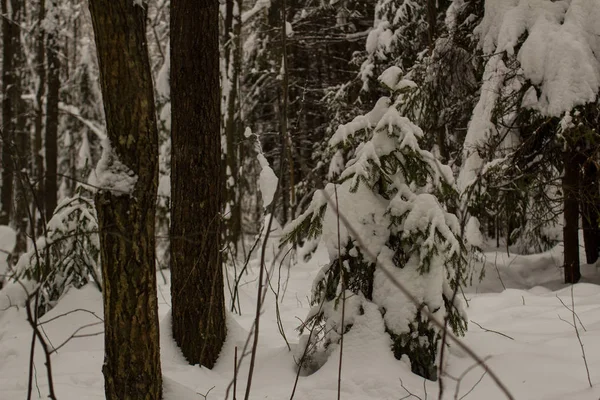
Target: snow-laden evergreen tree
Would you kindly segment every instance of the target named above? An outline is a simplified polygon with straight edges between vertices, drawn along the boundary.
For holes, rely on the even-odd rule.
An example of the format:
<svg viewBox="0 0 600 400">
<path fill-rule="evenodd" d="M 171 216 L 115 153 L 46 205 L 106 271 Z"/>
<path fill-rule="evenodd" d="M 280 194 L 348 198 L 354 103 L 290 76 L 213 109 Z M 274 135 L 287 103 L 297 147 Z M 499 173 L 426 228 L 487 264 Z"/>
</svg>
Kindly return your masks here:
<svg viewBox="0 0 600 400">
<path fill-rule="evenodd" d="M 367 91 L 377 88 L 375 81 L 379 74 L 388 67 L 394 65 L 408 71 L 418 59 L 422 58 L 425 53 L 432 50 L 439 31 L 444 29 L 445 12 L 450 2 L 446 0 L 432 1 L 400 0 L 378 0 L 375 6 L 375 16 L 373 28 L 369 33 L 366 44 L 366 56 L 361 66 L 361 78 L 363 82 L 363 90 Z"/>
<path fill-rule="evenodd" d="M 102 285 L 100 267 L 100 246 L 98 234 L 98 223 L 95 209 L 92 201 L 83 187 L 79 187 L 73 197 L 63 199 L 58 205 L 52 217 L 47 223 L 45 231 L 47 235 L 37 239 L 36 246 L 32 246 L 29 251 L 21 256 L 15 268 L 12 278 L 16 281 L 32 281 L 39 288 L 38 311 L 43 314 L 52 308 L 67 290 L 71 287 L 79 288 L 89 283 L 93 283 L 101 291 Z"/>
<path fill-rule="evenodd" d="M 337 178 L 315 194 L 309 208 L 285 229 L 286 240 L 296 242 L 306 239 L 319 239 L 328 251 L 331 262 L 322 268 L 314 281 L 311 310 L 301 329 L 305 334 L 302 342 L 309 351 L 302 357 L 305 346 L 301 346 L 299 358 L 306 372 L 318 368 L 337 345 L 341 335 L 350 332 L 355 320 L 369 310 L 369 318 L 383 319 L 390 341 L 391 350 L 398 359 L 408 355 L 413 372 L 429 379 L 437 378 L 437 358 L 442 333 L 429 319 L 423 310 L 427 310 L 440 320 L 447 320 L 449 328 L 460 336 L 466 330 L 467 320 L 461 299 L 456 295 L 468 277 L 467 243 L 461 238 L 458 218 L 447 210 L 447 206 L 457 200 L 451 168 L 439 162 L 433 154 L 419 147 L 423 137 L 422 130 L 400 114 L 395 92 L 407 85 L 397 68 L 389 68 L 379 79 L 392 93 L 392 97 L 381 97 L 372 111 L 340 126 L 329 142 L 329 146 L 337 151 L 331 162 L 330 174 Z M 412 304 L 385 274 L 384 270 L 388 271 L 418 299 L 419 304 Z M 337 208 L 353 229 L 338 221 Z M 342 303 L 345 297 L 345 318 L 342 322 Z M 475 237 L 476 230 L 474 225 L 469 234 Z M 343 164 L 344 153 L 350 160 Z"/>
<path fill-rule="evenodd" d="M 590 32 L 597 32 L 598 1 L 545 2 L 522 0 L 515 2 L 486 1 L 483 17 L 474 32 L 486 60 L 479 101 L 473 111 L 463 148 L 463 158 L 458 184 L 463 196 L 463 211 L 479 216 L 487 227 L 502 232 L 508 244 L 517 243 L 520 251 L 539 251 L 561 239 L 559 232 L 564 210 L 564 235 L 566 264 L 578 266 L 578 219 L 581 211 L 586 232 L 595 232 L 596 240 L 586 234 L 586 250 L 593 250 L 589 261 L 597 259 L 597 213 L 592 212 L 598 202 L 598 192 L 590 182 L 597 181 L 596 156 L 599 141 L 596 129 L 599 114 L 598 95 L 600 84 L 600 36 Z M 578 280 L 576 272 L 571 280 Z M 589 247 L 590 240 L 596 243 Z"/>
</svg>

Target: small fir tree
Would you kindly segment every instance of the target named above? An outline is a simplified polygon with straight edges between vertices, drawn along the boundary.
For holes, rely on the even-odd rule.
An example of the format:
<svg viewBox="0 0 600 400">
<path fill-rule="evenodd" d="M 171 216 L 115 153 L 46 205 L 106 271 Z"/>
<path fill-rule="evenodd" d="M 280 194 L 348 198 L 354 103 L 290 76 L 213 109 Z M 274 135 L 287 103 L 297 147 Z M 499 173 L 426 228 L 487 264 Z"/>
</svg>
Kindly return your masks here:
<svg viewBox="0 0 600 400">
<path fill-rule="evenodd" d="M 398 112 L 400 105 L 391 98 L 381 98 L 372 111 L 339 128 L 328 143 L 334 154 L 329 173 L 337 179 L 315 194 L 308 210 L 285 229 L 285 240 L 295 242 L 320 238 L 328 250 L 331 262 L 322 269 L 315 279 L 312 296 L 312 308 L 305 323 L 299 329 L 311 331 L 303 340 L 308 350 L 301 361 L 305 373 L 318 368 L 338 342 L 342 334 L 349 331 L 357 317 L 376 306 L 392 342 L 392 349 L 396 358 L 409 357 L 412 371 L 428 379 L 437 379 L 436 364 L 442 333 L 429 319 L 425 309 L 440 319 L 447 319 L 449 327 L 460 336 L 466 330 L 466 317 L 461 300 L 455 295 L 467 278 L 467 245 L 460 236 L 460 226 L 456 216 L 447 211 L 447 206 L 455 204 L 457 194 L 450 168 L 440 163 L 433 154 L 421 148 L 419 143 L 423 138 L 423 131 Z M 409 84 L 402 79 L 399 68 L 391 67 L 379 79 L 395 95 Z M 420 301 L 417 306 L 408 300 L 382 271 L 385 267 Z M 340 221 L 338 230 L 336 207 L 352 229 Z M 347 298 L 343 322 L 341 301 Z"/>
<path fill-rule="evenodd" d="M 27 280 L 35 282 L 39 288 L 38 311 L 42 315 L 49 311 L 70 287 L 80 288 L 89 283 L 93 283 L 100 291 L 102 287 L 100 268 L 100 247 L 98 233 L 98 223 L 95 209 L 92 201 L 83 188 L 79 187 L 74 197 L 66 198 L 59 203 L 52 217 L 48 222 L 45 231 L 47 236 L 38 238 L 35 246 L 19 258 L 13 277 L 14 281 Z"/>
</svg>

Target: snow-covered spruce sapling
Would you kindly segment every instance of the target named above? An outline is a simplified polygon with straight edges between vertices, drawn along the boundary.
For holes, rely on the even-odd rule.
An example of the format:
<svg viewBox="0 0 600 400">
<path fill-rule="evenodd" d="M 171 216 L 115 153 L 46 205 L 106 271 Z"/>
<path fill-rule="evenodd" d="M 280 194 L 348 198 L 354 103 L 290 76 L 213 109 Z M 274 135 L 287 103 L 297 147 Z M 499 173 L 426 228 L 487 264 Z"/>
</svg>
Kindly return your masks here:
<svg viewBox="0 0 600 400">
<path fill-rule="evenodd" d="M 38 303 L 38 311 L 43 314 L 50 310 L 70 286 L 78 288 L 92 282 L 101 290 L 102 284 L 99 266 L 100 252 L 96 212 L 92 200 L 86 196 L 83 188 L 79 187 L 75 196 L 65 199 L 58 204 L 54 214 L 47 224 L 47 237 L 41 237 L 36 241 L 36 246 L 26 253 L 22 255 L 18 262 L 13 276 L 13 280 L 27 280 L 36 282 L 40 292 Z"/>
<path fill-rule="evenodd" d="M 444 205 L 455 204 L 457 194 L 450 168 L 442 164 L 429 152 L 420 148 L 419 143 L 423 136 L 422 130 L 398 112 L 398 105 L 390 98 L 381 98 L 371 112 L 339 127 L 328 145 L 339 154 L 331 161 L 341 167 L 337 180 L 315 194 L 309 208 L 285 229 L 285 240 L 295 242 L 304 239 L 319 239 L 328 251 L 331 262 L 323 267 L 315 279 L 312 294 L 312 309 L 300 330 L 305 333 L 300 346 L 303 372 L 309 373 L 320 367 L 336 346 L 342 334 L 351 334 L 354 321 L 375 305 L 390 337 L 390 346 L 396 358 L 409 357 L 413 372 L 429 379 L 437 379 L 437 358 L 443 332 L 434 325 L 424 312 L 425 308 L 441 321 L 445 319 L 454 333 L 462 335 L 467 328 L 466 316 L 461 299 L 457 295 L 467 278 L 467 244 L 461 237 L 458 219 Z M 419 304 L 412 304 L 385 275 L 383 268 L 387 269 L 419 300 Z M 401 77 L 390 78 L 390 70 L 380 80 L 394 92 Z M 339 224 L 339 249 L 336 207 L 353 229 L 348 229 L 344 223 Z M 341 320 L 342 287 L 346 288 L 346 302 L 345 319 Z M 348 155 L 349 161 L 343 165 L 340 161 L 341 154 Z"/>
</svg>

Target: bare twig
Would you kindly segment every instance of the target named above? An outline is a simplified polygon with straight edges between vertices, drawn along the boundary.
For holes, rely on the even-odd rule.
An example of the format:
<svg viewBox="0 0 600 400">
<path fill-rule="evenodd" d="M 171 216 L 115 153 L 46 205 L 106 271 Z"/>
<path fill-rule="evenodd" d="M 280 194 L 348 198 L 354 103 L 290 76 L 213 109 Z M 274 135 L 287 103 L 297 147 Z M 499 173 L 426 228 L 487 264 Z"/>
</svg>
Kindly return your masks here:
<svg viewBox="0 0 600 400">
<path fill-rule="evenodd" d="M 587 378 L 590 388 L 594 387 L 593 386 L 591 381 L 589 368 L 583 343 L 577 325 L 577 321 L 579 318 L 575 311 L 575 307 L 573 289 L 573 285 L 571 285 L 571 309 L 568 308 L 560 298 L 559 299 L 564 306 L 572 313 L 572 319 L 573 321 L 572 326 L 574 327 L 577 339 L 579 343 L 581 350 L 585 368 L 586 370 Z M 580 324 L 582 322 L 579 320 Z"/>
<path fill-rule="evenodd" d="M 461 396 L 459 400 L 462 400 L 470 394 L 479 384 L 488 372 L 486 371 L 483 372 L 483 373 L 476 383 L 472 386 L 470 390 L 466 392 L 463 396 Z"/>
<path fill-rule="evenodd" d="M 199 392 L 196 393 L 201 396 L 206 400 L 207 398 L 208 400 L 208 396 L 211 391 L 216 387 L 214 386 L 210 388 L 206 393 L 207 394 L 203 394 Z"/>
<path fill-rule="evenodd" d="M 265 265 L 265 256 L 268 239 L 274 216 L 274 212 L 272 212 L 270 216 L 264 240 L 262 244 L 258 283 L 256 308 L 253 332 L 253 343 L 251 355 L 250 364 L 246 389 L 244 400 L 249 400 L 250 392 L 252 381 L 258 343 L 260 322 L 260 317 L 262 306 L 262 300 L 263 284 Z M 278 192 L 280 187 L 279 183 L 275 192 Z"/>
<path fill-rule="evenodd" d="M 564 302 L 557 294 L 556 296 L 557 298 L 566 309 L 571 313 L 575 315 L 577 319 L 583 330 L 587 332 L 587 330 L 579 317 L 574 311 L 574 309 L 569 308 Z M 573 290 L 571 286 L 571 295 L 573 301 Z"/>
<path fill-rule="evenodd" d="M 494 264 L 495 268 L 496 271 L 499 279 L 502 285 L 504 290 L 506 290 L 506 287 L 502 279 L 498 268 L 497 263 L 498 252 L 495 252 L 495 260 Z"/>
<path fill-rule="evenodd" d="M 341 328 L 340 349 L 338 375 L 337 400 L 341 400 L 341 380 L 343 360 L 343 349 L 345 328 L 344 324 L 345 318 L 345 312 L 346 290 L 344 268 L 342 261 L 341 254 L 340 222 L 339 204 L 337 190 L 337 185 L 334 185 L 335 197 L 336 204 L 337 226 L 338 261 L 339 265 L 342 296 L 342 311 Z"/>
<path fill-rule="evenodd" d="M 99 321 L 101 322 L 97 322 L 86 324 L 82 326 L 77 329 L 64 341 L 59 345 L 53 348 L 54 349 L 50 351 L 50 354 L 57 352 L 58 352 L 58 350 L 65 346 L 71 339 L 78 338 L 95 336 L 100 335 L 104 332 L 102 331 L 96 332 L 88 334 L 83 334 L 77 335 L 80 331 L 89 327 L 96 326 L 100 324 L 103 324 L 103 321 Z"/>
<path fill-rule="evenodd" d="M 235 346 L 234 353 L 234 372 L 233 391 L 233 400 L 236 400 L 237 386 L 237 373 L 238 375 L 237 360 L 238 348 L 239 347 Z"/>
<path fill-rule="evenodd" d="M 49 323 L 58 319 L 76 312 L 84 312 L 92 315 L 97 319 L 102 322 L 104 320 L 95 313 L 89 310 L 85 309 L 75 309 L 58 315 L 54 317 L 38 323 L 38 325 L 43 325 Z"/>
<path fill-rule="evenodd" d="M 313 324 L 309 332 L 308 338 L 302 355 L 300 359 L 297 363 L 298 367 L 295 378 L 294 384 L 290 398 L 290 400 L 293 400 L 297 386 L 299 378 L 300 373 L 306 357 L 309 352 L 309 348 L 312 336 L 316 327 L 316 324 Z M 319 307 L 317 314 L 320 313 L 324 305 L 324 301 L 321 301 Z M 301 321 L 301 326 L 304 325 L 304 321 Z"/>
<path fill-rule="evenodd" d="M 514 340 L 514 338 L 510 336 L 500 332 L 493 330 L 485 328 L 478 323 L 472 320 L 470 320 L 470 321 L 486 332 L 496 333 L 497 334 L 505 337 L 511 340 Z"/>
<path fill-rule="evenodd" d="M 54 389 L 52 370 L 51 358 L 50 356 L 51 352 L 41 333 L 32 313 L 31 308 L 31 303 L 32 297 L 29 297 L 26 303 L 27 320 L 32 328 L 36 337 L 40 343 L 46 359 L 45 363 L 47 371 L 48 385 L 49 393 L 48 397 L 52 400 L 57 400 Z M 39 289 L 35 292 L 36 306 L 37 304 L 37 298 L 39 295 Z"/>
<path fill-rule="evenodd" d="M 475 363 L 468 368 L 457 378 L 451 378 L 457 382 L 454 395 L 454 400 L 459 400 L 458 396 L 459 394 L 460 388 L 462 381 L 467 374 L 475 368 L 479 366 L 480 365 L 479 363 Z M 488 356 L 484 358 L 485 361 L 489 360 L 492 356 Z M 476 385 L 468 392 L 470 393 Z M 461 398 L 465 396 L 464 394 Z M 487 371 L 484 372 L 487 373 Z M 482 379 L 481 377 L 480 380 Z"/>
<path fill-rule="evenodd" d="M 420 400 L 427 400 L 422 398 L 416 395 L 410 391 L 405 387 L 401 378 L 399 378 L 401 384 L 402 390 L 403 388 L 406 392 L 408 394 L 401 398 L 399 399 L 402 400 L 407 399 L 413 397 Z"/>
<path fill-rule="evenodd" d="M 232 313 L 236 307 L 234 305 L 237 298 L 238 302 L 238 310 L 241 315 L 241 308 L 239 304 L 239 296 L 238 294 L 239 284 L 242 278 L 243 274 L 247 269 L 249 264 L 251 255 L 256 248 L 260 242 L 261 237 L 264 229 L 264 225 L 263 225 L 254 242 L 245 260 L 244 265 L 240 272 L 237 276 L 235 282 L 233 290 L 234 290 L 233 295 L 231 309 Z"/>
</svg>

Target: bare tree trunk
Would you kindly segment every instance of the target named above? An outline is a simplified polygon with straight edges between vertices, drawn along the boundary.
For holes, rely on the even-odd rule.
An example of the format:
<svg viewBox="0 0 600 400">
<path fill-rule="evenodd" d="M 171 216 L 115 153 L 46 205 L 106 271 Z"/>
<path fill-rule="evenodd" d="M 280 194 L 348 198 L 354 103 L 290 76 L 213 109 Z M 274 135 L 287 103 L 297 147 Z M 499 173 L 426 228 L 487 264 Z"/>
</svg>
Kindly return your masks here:
<svg viewBox="0 0 600 400">
<path fill-rule="evenodd" d="M 95 200 L 98 214 L 104 287 L 105 358 L 103 369 L 105 380 L 105 392 L 107 400 L 156 400 L 162 397 L 162 380 L 160 360 L 155 261 L 155 241 L 154 230 L 158 172 L 158 139 L 153 88 L 146 39 L 147 4 L 130 0 L 89 0 L 95 37 L 109 144 L 105 149 L 110 157 L 108 170 L 124 166 L 136 180 L 131 193 L 125 193 L 115 190 L 99 190 Z"/>
<path fill-rule="evenodd" d="M 58 112 L 60 81 L 60 67 L 59 52 L 60 50 L 55 32 L 48 32 L 48 39 L 47 55 L 48 65 L 48 87 L 46 117 L 46 134 L 45 147 L 46 169 L 44 189 L 45 189 L 45 212 L 46 218 L 50 219 L 57 205 L 58 178 L 57 175 L 58 171 L 57 167 L 58 151 L 57 147 L 58 127 Z M 55 27 L 58 23 L 57 18 L 56 4 L 54 0 L 52 5 L 53 9 L 54 20 Z"/>
<path fill-rule="evenodd" d="M 600 203 L 599 174 L 598 168 L 592 158 L 585 161 L 584 170 L 584 175 L 581 187 L 581 208 L 584 243 L 587 263 L 591 264 L 596 262 L 599 256 L 600 234 L 598 219 L 600 216 Z"/>
<path fill-rule="evenodd" d="M 564 252 L 564 271 L 565 283 L 576 283 L 581 279 L 580 268 L 578 233 L 579 211 L 579 195 L 578 191 L 579 187 L 579 172 L 581 164 L 580 157 L 576 150 L 570 150 L 575 148 L 570 145 L 570 149 L 564 152 L 564 175 L 562 179 L 562 183 L 564 196 L 564 225 L 563 230 Z"/>
<path fill-rule="evenodd" d="M 239 78 L 241 73 L 241 31 L 242 23 L 241 18 L 242 0 L 228 0 L 226 4 L 225 33 L 225 46 L 226 68 L 225 73 L 230 85 L 228 89 L 225 120 L 225 131 L 227 148 L 226 161 L 226 201 L 230 209 L 230 213 L 227 217 L 226 233 L 227 240 L 234 244 L 237 253 L 237 245 L 241 235 L 241 208 L 239 192 L 238 159 L 239 128 L 238 101 Z"/>
<path fill-rule="evenodd" d="M 286 0 L 282 0 L 281 5 L 281 21 L 282 63 L 283 76 L 281 89 L 282 91 L 281 130 L 281 134 L 285 142 L 282 148 L 286 154 L 289 168 L 289 179 L 290 199 L 289 203 L 290 209 L 289 221 L 295 217 L 296 200 L 295 189 L 295 173 L 293 153 L 293 141 L 288 129 L 288 112 L 289 90 L 289 72 L 288 63 L 287 40 L 287 18 L 286 20 L 287 7 Z M 283 222 L 287 222 L 287 217 Z M 281 157 L 285 156 L 282 153 Z"/>
<path fill-rule="evenodd" d="M 44 109 L 43 104 L 46 82 L 45 55 L 45 35 L 42 26 L 46 15 L 45 4 L 45 0 L 40 0 L 38 14 L 38 24 L 36 56 L 36 71 L 38 78 L 38 84 L 36 92 L 34 130 L 34 142 L 32 151 L 34 164 L 34 173 L 37 186 L 37 190 L 32 209 L 32 215 L 36 215 L 38 211 L 40 212 L 39 219 L 35 228 L 37 234 L 41 234 L 41 227 L 45 220 L 45 216 L 42 201 L 44 193 L 44 157 L 42 153 L 43 119 Z"/>
<path fill-rule="evenodd" d="M 21 173 L 28 168 L 28 159 L 30 155 L 29 140 L 29 134 L 25 130 L 26 120 L 24 112 L 24 104 L 21 97 L 22 93 L 22 87 L 21 76 L 23 64 L 23 58 L 21 52 L 20 29 L 19 23 L 22 19 L 24 4 L 19 0 L 10 0 L 10 13 L 8 13 L 8 4 L 2 3 L 3 12 L 7 11 L 9 18 L 4 18 L 6 44 L 9 48 L 8 60 L 4 62 L 7 70 L 3 71 L 4 83 L 3 124 L 4 132 L 3 147 L 3 167 L 7 168 L 6 182 L 3 175 L 3 182 L 7 187 L 2 200 L 8 207 L 8 222 L 17 233 L 17 240 L 13 254 L 15 258 L 27 250 L 27 235 L 28 221 L 27 216 L 29 203 L 26 194 L 26 174 Z"/>
<path fill-rule="evenodd" d="M 2 109 L 2 189 L 1 198 L 2 202 L 0 214 L 0 224 L 7 224 L 12 213 L 13 185 L 13 161 L 12 157 L 14 150 L 14 145 L 13 141 L 15 126 L 14 115 L 13 92 L 17 89 L 15 85 L 16 79 L 16 75 L 14 69 L 14 62 L 15 54 L 18 50 L 19 42 L 19 29 L 18 25 L 14 23 L 14 9 L 13 14 L 8 18 L 2 18 L 3 44 L 2 77 L 2 88 L 3 92 Z M 8 0 L 1 0 L 1 7 L 2 14 L 8 16 L 9 14 Z"/>
<path fill-rule="evenodd" d="M 212 368 L 217 360 L 226 335 L 223 275 L 220 250 L 222 196 L 221 169 L 219 63 L 219 0 L 171 0 L 171 67 L 170 71 L 172 112 L 171 201 L 171 277 L 173 337 L 190 363 Z"/>
<path fill-rule="evenodd" d="M 432 55 L 435 46 L 435 42 L 437 34 L 437 11 L 436 0 L 427 0 L 427 11 L 428 31 L 428 35 L 429 55 Z"/>
</svg>

